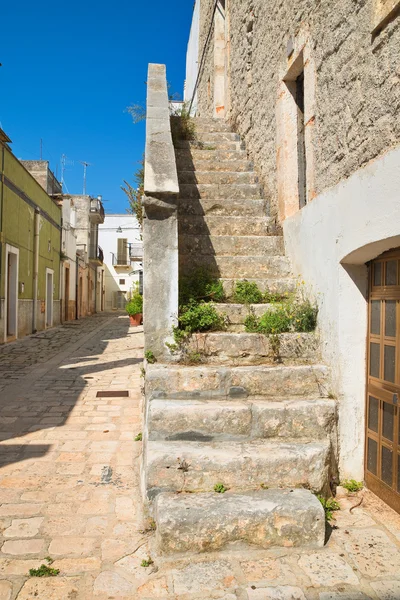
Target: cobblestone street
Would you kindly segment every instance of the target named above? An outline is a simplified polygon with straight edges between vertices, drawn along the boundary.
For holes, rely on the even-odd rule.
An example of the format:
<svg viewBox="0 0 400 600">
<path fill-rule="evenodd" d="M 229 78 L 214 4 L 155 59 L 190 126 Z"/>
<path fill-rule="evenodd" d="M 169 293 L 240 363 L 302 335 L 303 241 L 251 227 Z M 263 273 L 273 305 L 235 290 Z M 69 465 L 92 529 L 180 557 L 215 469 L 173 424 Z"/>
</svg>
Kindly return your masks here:
<svg viewBox="0 0 400 600">
<path fill-rule="evenodd" d="M 342 510 L 336 513 L 335 525 L 325 549 L 318 551 L 292 549 L 254 550 L 237 546 L 219 553 L 169 558 L 158 557 L 155 551 L 155 536 L 150 522 L 142 515 L 139 488 L 139 463 L 141 443 L 134 439 L 141 430 L 141 369 L 143 338 L 140 328 L 129 328 L 127 317 L 118 315 L 98 315 L 0 348 L 1 389 L 0 418 L 1 452 L 0 489 L 0 521 L 2 537 L 0 556 L 0 600 L 102 600 L 167 598 L 177 600 L 207 599 L 240 600 L 354 600 L 373 599 L 396 600 L 400 598 L 400 518 L 369 492 L 341 498 Z M 61 571 L 57 576 L 44 578 L 29 577 L 29 569 L 38 569 L 43 564 Z M 97 398 L 98 391 L 129 391 L 129 397 Z"/>
</svg>

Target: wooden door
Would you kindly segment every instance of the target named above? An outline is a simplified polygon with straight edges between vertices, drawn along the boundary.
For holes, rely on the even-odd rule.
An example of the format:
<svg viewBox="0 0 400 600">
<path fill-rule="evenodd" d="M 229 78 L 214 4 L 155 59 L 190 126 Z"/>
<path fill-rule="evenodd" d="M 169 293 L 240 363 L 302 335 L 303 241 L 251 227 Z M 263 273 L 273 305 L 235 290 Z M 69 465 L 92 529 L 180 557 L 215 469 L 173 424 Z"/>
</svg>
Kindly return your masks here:
<svg viewBox="0 0 400 600">
<path fill-rule="evenodd" d="M 366 482 L 368 487 L 396 511 L 400 512 L 400 433 L 399 429 L 400 385 L 400 249 L 386 253 L 371 263 L 370 268 L 369 316 L 368 337 L 368 364 L 366 414 Z"/>
</svg>

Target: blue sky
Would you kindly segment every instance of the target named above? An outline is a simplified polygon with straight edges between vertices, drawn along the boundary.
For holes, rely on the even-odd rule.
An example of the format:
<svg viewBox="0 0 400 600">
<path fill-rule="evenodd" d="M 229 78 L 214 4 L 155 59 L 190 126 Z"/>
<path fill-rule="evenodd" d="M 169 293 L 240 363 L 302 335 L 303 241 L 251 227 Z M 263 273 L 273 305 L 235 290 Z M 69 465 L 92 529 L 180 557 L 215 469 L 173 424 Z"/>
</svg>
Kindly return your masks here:
<svg viewBox="0 0 400 600">
<path fill-rule="evenodd" d="M 128 105 L 145 102 L 147 66 L 149 62 L 165 63 L 172 91 L 182 93 L 185 69 L 186 50 L 193 8 L 193 0 L 140 2 L 136 0 L 111 2 L 87 0 L 63 2 L 21 0 L 2 7 L 2 24 L 0 58 L 0 124 L 13 142 L 11 147 L 19 159 L 40 159 L 40 138 L 43 142 L 43 159 L 50 160 L 52 170 L 60 175 L 60 158 L 63 153 L 68 159 L 65 180 L 69 193 L 82 193 L 83 168 L 79 161 L 88 161 L 87 192 L 93 195 L 103 194 L 106 212 L 125 212 L 126 205 L 125 194 L 119 189 L 123 179 L 131 180 L 144 151 L 144 123 L 134 125 L 130 116 L 125 110 Z"/>
</svg>

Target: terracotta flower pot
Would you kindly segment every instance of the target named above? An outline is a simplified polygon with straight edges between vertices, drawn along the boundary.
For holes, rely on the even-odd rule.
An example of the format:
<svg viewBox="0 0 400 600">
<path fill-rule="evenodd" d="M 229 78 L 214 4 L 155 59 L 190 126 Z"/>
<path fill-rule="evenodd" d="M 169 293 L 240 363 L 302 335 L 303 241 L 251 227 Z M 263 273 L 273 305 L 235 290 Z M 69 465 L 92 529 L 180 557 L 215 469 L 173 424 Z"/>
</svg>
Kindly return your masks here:
<svg viewBox="0 0 400 600">
<path fill-rule="evenodd" d="M 137 326 L 141 325 L 142 321 L 142 313 L 136 313 L 138 314 L 130 315 L 129 314 L 130 325 L 133 326 Z"/>
</svg>

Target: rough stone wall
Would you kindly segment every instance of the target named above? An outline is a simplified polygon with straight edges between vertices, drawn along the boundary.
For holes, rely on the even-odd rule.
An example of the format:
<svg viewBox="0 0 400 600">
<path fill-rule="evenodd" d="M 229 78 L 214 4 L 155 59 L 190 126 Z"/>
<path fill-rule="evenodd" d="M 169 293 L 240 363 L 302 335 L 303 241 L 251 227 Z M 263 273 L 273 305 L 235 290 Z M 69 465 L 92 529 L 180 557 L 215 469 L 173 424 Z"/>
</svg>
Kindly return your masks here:
<svg viewBox="0 0 400 600">
<path fill-rule="evenodd" d="M 230 120 L 245 139 L 249 152 L 261 174 L 266 190 L 274 205 L 277 193 L 276 168 L 276 103 L 278 84 L 285 70 L 288 39 L 296 35 L 300 28 L 309 30 L 312 52 L 316 67 L 316 122 L 314 140 L 315 166 L 315 190 L 317 194 L 346 178 L 361 166 L 400 142 L 400 108 L 400 16 L 391 20 L 377 37 L 371 36 L 373 11 L 376 0 L 340 0 L 333 4 L 331 0 L 230 0 L 230 83 L 231 101 Z M 207 96 L 208 76 L 213 82 L 212 65 L 213 44 L 211 39 L 199 88 L 199 116 L 212 116 L 212 99 Z M 200 57 L 209 27 L 214 0 L 203 0 L 201 14 Z"/>
<path fill-rule="evenodd" d="M 212 117 L 214 101 L 213 93 L 214 73 L 214 29 L 212 16 L 214 8 L 215 0 L 201 0 L 200 5 L 200 22 L 199 45 L 199 64 L 201 72 L 198 90 L 198 116 Z M 211 34 L 206 48 L 205 46 L 211 27 Z M 202 66 L 200 61 L 202 60 L 204 49 L 205 52 Z"/>
</svg>

